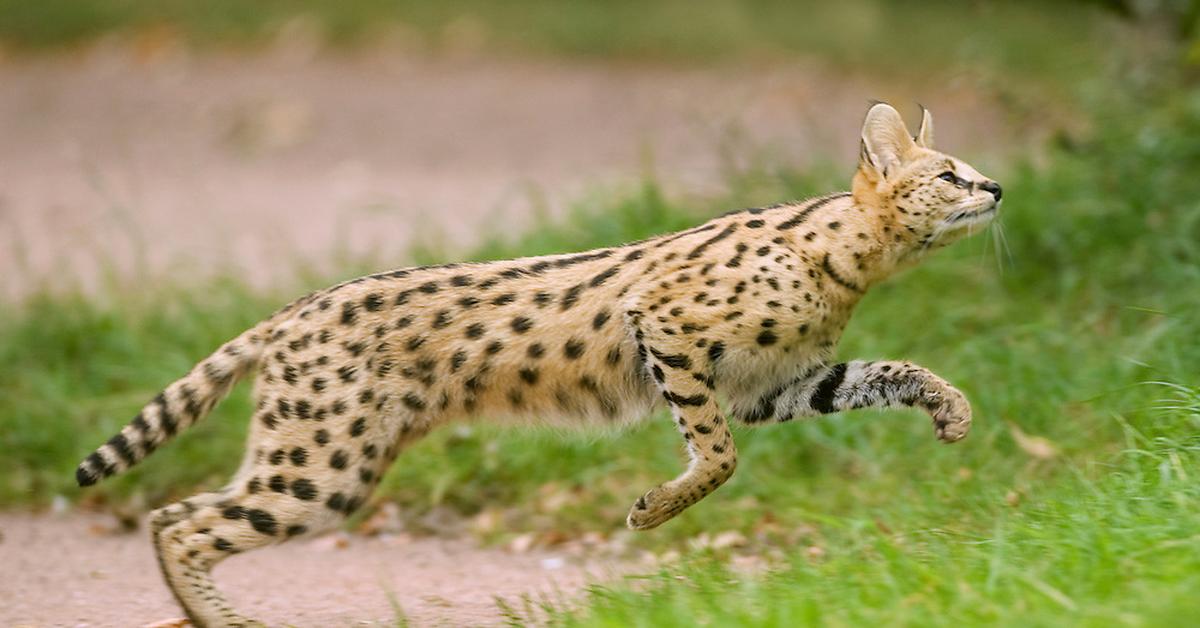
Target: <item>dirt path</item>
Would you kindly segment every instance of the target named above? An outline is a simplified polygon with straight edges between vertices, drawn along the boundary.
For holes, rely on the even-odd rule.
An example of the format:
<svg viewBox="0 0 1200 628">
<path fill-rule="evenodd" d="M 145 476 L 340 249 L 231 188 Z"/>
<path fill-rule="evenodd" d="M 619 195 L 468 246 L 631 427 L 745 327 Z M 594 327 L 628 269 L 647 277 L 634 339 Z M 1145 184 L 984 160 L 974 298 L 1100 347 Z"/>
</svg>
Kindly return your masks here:
<svg viewBox="0 0 1200 628">
<path fill-rule="evenodd" d="M 217 568 L 216 579 L 237 607 L 273 625 L 287 624 L 300 627 L 395 626 L 397 617 L 388 599 L 392 594 L 414 626 L 496 625 L 504 621 L 495 599 L 503 599 L 519 610 L 523 597 L 575 600 L 586 582 L 612 577 L 614 567 L 596 562 L 582 564 L 559 554 L 534 551 L 520 554 L 477 548 L 466 542 L 395 537 L 347 537 L 344 546 L 331 537 L 295 542 L 232 558 Z M 112 519 L 74 514 L 67 518 L 0 513 L 0 626 L 130 627 L 180 616 L 180 611 L 163 585 L 145 532 L 111 533 Z"/>
<path fill-rule="evenodd" d="M 479 58 L 434 59 L 383 50 L 351 56 L 313 56 L 287 46 L 255 56 L 193 55 L 171 50 L 145 54 L 101 46 L 72 56 L 0 59 L 0 298 L 22 295 L 44 278 L 91 285 L 108 271 L 142 280 L 171 271 L 200 276 L 222 267 L 261 283 L 295 271 L 297 258 L 320 267 L 340 251 L 377 252 L 386 260 L 399 260 L 414 238 L 440 232 L 452 251 L 472 245 L 485 232 L 510 232 L 527 222 L 535 198 L 555 212 L 592 185 L 634 181 L 648 168 L 671 185 L 700 193 L 724 187 L 721 147 L 740 157 L 765 154 L 795 164 L 817 151 L 853 162 L 858 121 L 869 98 L 885 98 L 910 106 L 919 100 L 937 111 L 939 139 L 967 155 L 995 149 L 998 137 L 1012 138 L 998 109 L 962 88 L 919 89 L 845 76 L 808 65 L 695 69 Z"/>
</svg>

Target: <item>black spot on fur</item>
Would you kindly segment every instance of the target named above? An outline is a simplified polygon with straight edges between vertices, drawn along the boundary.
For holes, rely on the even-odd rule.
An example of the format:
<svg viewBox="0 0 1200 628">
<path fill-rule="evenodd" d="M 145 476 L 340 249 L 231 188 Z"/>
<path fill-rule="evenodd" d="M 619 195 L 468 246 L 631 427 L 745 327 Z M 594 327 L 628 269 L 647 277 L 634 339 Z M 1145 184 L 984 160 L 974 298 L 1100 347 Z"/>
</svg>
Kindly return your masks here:
<svg viewBox="0 0 1200 628">
<path fill-rule="evenodd" d="M 222 369 L 211 362 L 204 362 L 202 365 L 202 370 L 206 378 L 215 385 L 222 387 L 229 384 L 232 378 L 232 373 Z M 311 336 L 305 336 L 305 345 L 310 337 Z M 184 392 L 189 389 L 184 388 Z"/>
<path fill-rule="evenodd" d="M 709 398 L 704 394 L 698 394 L 686 397 L 669 391 L 664 391 L 663 394 L 667 401 L 678 406 L 701 406 L 708 402 Z"/>
<path fill-rule="evenodd" d="M 687 259 L 695 259 L 701 256 L 708 247 L 717 242 L 724 239 L 732 234 L 736 230 L 738 225 L 733 223 L 728 225 L 720 232 L 697 246 L 688 254 Z"/>
<path fill-rule="evenodd" d="M 597 330 L 601 329 L 610 318 L 611 314 L 609 310 L 603 309 L 594 316 L 592 323 L 593 328 Z"/>
<path fill-rule="evenodd" d="M 554 266 L 561 268 L 586 262 L 606 258 L 612 256 L 612 251 L 608 249 L 605 249 L 594 252 L 574 255 L 554 260 Z"/>
<path fill-rule="evenodd" d="M 468 359 L 468 354 L 462 350 L 458 350 L 452 356 L 450 362 L 451 368 L 451 372 L 457 372 Z"/>
<path fill-rule="evenodd" d="M 526 367 L 519 370 L 518 373 L 521 379 L 529 385 L 536 384 L 539 377 L 539 371 L 534 368 L 530 368 Z"/>
<path fill-rule="evenodd" d="M 654 378 L 657 382 L 662 383 L 665 381 L 665 375 L 662 369 L 659 365 L 655 364 L 652 368 L 652 373 Z"/>
<path fill-rule="evenodd" d="M 301 478 L 294 481 L 292 485 L 292 494 L 297 498 L 303 501 L 314 501 L 318 495 L 318 491 L 314 483 L 307 479 Z"/>
<path fill-rule="evenodd" d="M 854 283 L 841 276 L 832 266 L 830 259 L 830 255 L 826 253 L 821 263 L 822 270 L 836 283 L 852 291 L 861 292 L 861 288 Z"/>
<path fill-rule="evenodd" d="M 680 369 L 687 370 L 691 368 L 692 362 L 688 356 L 680 354 L 664 354 L 652 348 L 651 353 L 657 359 L 667 366 L 676 369 Z"/>
<path fill-rule="evenodd" d="M 406 407 L 416 411 L 420 411 L 426 409 L 426 402 L 421 398 L 412 392 L 408 392 L 401 398 Z"/>
<path fill-rule="evenodd" d="M 570 308 L 578 302 L 579 296 L 584 287 L 582 283 L 570 287 L 564 294 L 561 305 L 561 310 L 566 310 Z"/>
<path fill-rule="evenodd" d="M 342 312 L 340 320 L 341 324 L 346 325 L 353 325 L 357 319 L 357 306 L 352 302 L 347 301 L 342 303 Z"/>
<path fill-rule="evenodd" d="M 590 287 L 597 287 L 603 284 L 618 273 L 620 269 L 620 265 L 614 265 L 593 277 L 589 282 Z"/>
<path fill-rule="evenodd" d="M 840 193 L 817 199 L 811 202 L 785 222 L 779 224 L 776 229 L 785 230 L 793 228 L 805 222 L 811 213 L 832 201 L 850 195 L 847 193 Z"/>
</svg>

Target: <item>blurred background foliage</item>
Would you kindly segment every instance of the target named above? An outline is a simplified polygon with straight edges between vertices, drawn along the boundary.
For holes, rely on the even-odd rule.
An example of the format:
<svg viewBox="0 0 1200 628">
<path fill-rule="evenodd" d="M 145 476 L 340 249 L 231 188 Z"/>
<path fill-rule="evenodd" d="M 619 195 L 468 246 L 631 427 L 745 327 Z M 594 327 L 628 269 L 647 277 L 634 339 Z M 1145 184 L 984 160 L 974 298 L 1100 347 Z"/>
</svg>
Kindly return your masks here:
<svg viewBox="0 0 1200 628">
<path fill-rule="evenodd" d="M 882 71 L 900 71 L 937 78 L 961 68 L 976 73 L 1016 72 L 1021 77 L 1062 78 L 1070 72 L 1096 71 L 1095 61 L 1112 37 L 1189 40 L 1196 36 L 1197 4 L 1189 0 L 1070 0 L 993 2 L 941 0 L 851 0 L 833 3 L 778 0 L 666 0 L 659 2 L 567 0 L 543 0 L 427 2 L 416 0 L 262 0 L 257 2 L 168 0 L 46 0 L 39 2 L 0 0 L 0 40 L 18 52 L 81 45 L 109 38 L 150 42 L 169 36 L 192 46 L 261 46 L 282 35 L 302 33 L 338 47 L 352 48 L 390 42 L 434 52 L 467 48 L 555 56 L 690 62 L 735 62 L 759 58 L 795 59 L 800 55 L 815 55 L 823 62 Z M 1112 31 L 1113 17 L 1142 24 L 1141 30 Z M 1122 48 L 1145 43 L 1124 39 Z"/>
</svg>

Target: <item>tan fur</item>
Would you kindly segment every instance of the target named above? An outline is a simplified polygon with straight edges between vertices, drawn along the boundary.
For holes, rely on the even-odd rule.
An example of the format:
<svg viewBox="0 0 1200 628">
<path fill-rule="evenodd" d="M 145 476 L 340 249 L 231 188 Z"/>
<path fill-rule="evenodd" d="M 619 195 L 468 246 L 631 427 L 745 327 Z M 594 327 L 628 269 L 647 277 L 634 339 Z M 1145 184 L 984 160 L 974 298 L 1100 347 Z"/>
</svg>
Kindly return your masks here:
<svg viewBox="0 0 1200 628">
<path fill-rule="evenodd" d="M 737 453 L 718 396 L 728 401 L 729 415 L 750 425 L 867 406 L 918 406 L 932 415 L 938 437 L 951 442 L 966 435 L 971 409 L 957 389 L 921 367 L 899 362 L 830 363 L 843 328 L 866 290 L 934 247 L 944 245 L 989 220 L 999 202 L 999 187 L 962 162 L 932 149 L 932 121 L 926 112 L 915 142 L 895 109 L 882 104 L 871 107 L 862 130 L 863 157 L 849 193 L 731 213 L 694 228 L 632 244 L 582 253 L 486 263 L 407 269 L 357 279 L 301 298 L 222 348 L 144 409 L 136 420 L 80 465 L 79 480 L 84 485 L 133 465 L 169 436 L 202 417 L 241 375 L 257 368 L 256 408 L 243 465 L 227 488 L 157 510 L 152 517 L 153 538 L 167 582 L 192 620 L 199 625 L 249 625 L 214 589 L 208 571 L 226 555 L 334 526 L 361 505 L 401 448 L 436 427 L 475 416 L 552 418 L 568 424 L 612 425 L 642 419 L 665 401 L 691 455 L 685 472 L 639 497 L 627 519 L 633 529 L 654 528 L 716 489 L 735 471 Z"/>
</svg>

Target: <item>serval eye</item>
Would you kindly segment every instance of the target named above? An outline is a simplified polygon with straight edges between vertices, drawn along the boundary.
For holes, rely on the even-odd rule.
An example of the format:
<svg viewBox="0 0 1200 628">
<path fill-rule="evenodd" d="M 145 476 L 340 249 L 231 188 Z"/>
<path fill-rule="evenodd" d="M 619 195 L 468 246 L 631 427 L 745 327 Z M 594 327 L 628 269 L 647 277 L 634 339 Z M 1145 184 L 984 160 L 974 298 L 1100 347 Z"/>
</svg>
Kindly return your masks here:
<svg viewBox="0 0 1200 628">
<path fill-rule="evenodd" d="M 957 179 L 956 175 L 950 171 L 946 171 L 939 175 L 938 178 L 951 183 L 956 183 Z"/>
</svg>

